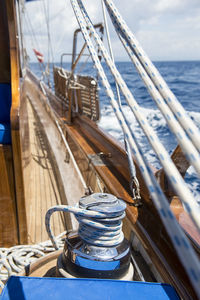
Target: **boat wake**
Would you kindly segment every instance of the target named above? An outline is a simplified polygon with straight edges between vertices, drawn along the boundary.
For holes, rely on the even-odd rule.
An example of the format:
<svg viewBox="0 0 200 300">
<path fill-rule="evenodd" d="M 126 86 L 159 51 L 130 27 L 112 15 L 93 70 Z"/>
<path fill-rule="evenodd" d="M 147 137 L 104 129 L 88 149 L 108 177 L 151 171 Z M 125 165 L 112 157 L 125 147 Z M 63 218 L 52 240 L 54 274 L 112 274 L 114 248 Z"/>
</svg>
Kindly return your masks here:
<svg viewBox="0 0 200 300">
<path fill-rule="evenodd" d="M 170 155 L 177 146 L 177 141 L 170 131 L 167 124 L 160 111 L 155 109 L 145 108 L 141 107 L 141 113 L 145 116 L 163 144 L 169 153 Z M 141 147 L 147 159 L 155 168 L 159 169 L 161 166 L 157 157 L 154 152 L 149 145 L 148 141 L 137 121 L 130 110 L 128 106 L 123 105 L 123 109 L 126 116 L 127 116 L 128 120 L 137 140 Z M 123 134 L 120 126 L 110 105 L 105 105 L 101 110 L 101 119 L 99 123 L 100 127 L 119 141 L 123 143 Z M 196 200 L 200 203 L 200 181 L 193 167 L 190 167 L 186 174 L 186 181 L 190 188 Z M 199 129 L 200 127 L 200 113 L 196 112 L 188 112 L 189 115 L 193 120 Z"/>
</svg>

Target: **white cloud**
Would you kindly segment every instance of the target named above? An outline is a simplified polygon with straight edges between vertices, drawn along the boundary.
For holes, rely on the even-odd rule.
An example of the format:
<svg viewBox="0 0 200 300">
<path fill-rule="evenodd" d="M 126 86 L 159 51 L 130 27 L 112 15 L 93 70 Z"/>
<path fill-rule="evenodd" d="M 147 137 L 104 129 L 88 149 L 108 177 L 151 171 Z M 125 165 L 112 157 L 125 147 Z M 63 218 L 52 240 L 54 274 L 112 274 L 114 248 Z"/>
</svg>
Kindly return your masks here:
<svg viewBox="0 0 200 300">
<path fill-rule="evenodd" d="M 200 59 L 200 0 L 122 0 L 115 0 L 114 2 L 123 16 L 129 26 L 138 38 L 144 49 L 152 59 L 156 60 L 168 59 L 166 60 L 187 59 Z M 62 52 L 71 52 L 73 31 L 77 28 L 77 22 L 70 4 L 70 0 L 44 0 L 46 4 L 48 1 L 50 10 L 50 24 L 53 47 L 54 48 L 56 60 L 58 61 Z M 47 40 L 46 33 L 46 26 L 43 14 L 43 6 L 42 1 L 29 2 L 26 6 L 34 29 L 37 34 L 37 38 L 41 51 L 47 56 L 46 44 Z M 101 4 L 100 0 L 83 0 L 84 3 L 94 23 L 101 22 L 102 20 Z M 119 43 L 113 30 L 111 30 L 111 37 L 114 50 L 117 49 L 116 59 L 120 60 L 125 58 L 124 50 L 119 50 Z M 25 34 L 26 32 L 27 47 L 30 52 L 32 47 L 30 36 L 26 27 Z"/>
</svg>

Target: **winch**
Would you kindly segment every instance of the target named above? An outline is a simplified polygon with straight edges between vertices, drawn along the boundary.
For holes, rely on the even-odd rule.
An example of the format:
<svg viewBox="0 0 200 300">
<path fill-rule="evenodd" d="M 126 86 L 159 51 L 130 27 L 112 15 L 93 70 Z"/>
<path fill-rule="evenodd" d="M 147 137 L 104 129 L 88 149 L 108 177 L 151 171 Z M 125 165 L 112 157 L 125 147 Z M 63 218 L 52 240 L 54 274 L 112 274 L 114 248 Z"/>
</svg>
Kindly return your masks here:
<svg viewBox="0 0 200 300">
<path fill-rule="evenodd" d="M 124 279 L 131 280 L 133 276 L 133 268 L 130 262 L 130 250 L 129 243 L 124 237 L 122 230 L 122 219 L 124 218 L 126 206 L 125 202 L 110 194 L 104 193 L 94 193 L 94 194 L 80 198 L 79 205 L 74 213 L 79 223 L 79 227 L 77 232 L 68 234 L 66 238 L 63 252 L 58 259 L 57 264 L 57 276 L 68 277 L 104 278 Z"/>
</svg>

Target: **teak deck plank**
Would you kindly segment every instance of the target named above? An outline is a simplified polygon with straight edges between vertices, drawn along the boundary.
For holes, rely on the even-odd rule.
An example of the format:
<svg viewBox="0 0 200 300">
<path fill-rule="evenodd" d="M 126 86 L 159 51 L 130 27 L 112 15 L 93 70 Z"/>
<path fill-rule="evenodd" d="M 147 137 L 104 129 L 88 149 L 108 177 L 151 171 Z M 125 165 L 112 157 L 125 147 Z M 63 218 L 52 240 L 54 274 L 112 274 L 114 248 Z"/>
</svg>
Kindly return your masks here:
<svg viewBox="0 0 200 300">
<path fill-rule="evenodd" d="M 16 212 L 15 193 L 14 180 L 13 173 L 12 150 L 10 145 L 0 145 L 0 247 L 9 247 L 14 245 L 18 243 L 17 226 Z"/>
<path fill-rule="evenodd" d="M 49 155 L 48 143 L 46 141 L 43 130 L 39 122 L 36 117 L 31 105 L 27 100 L 27 105 L 29 120 L 30 142 L 31 161 L 30 164 L 31 171 L 30 172 L 30 178 L 25 183 L 28 187 L 28 189 L 26 185 L 26 196 L 27 216 L 28 238 L 28 243 L 36 243 L 47 240 L 48 238 L 45 227 L 45 216 L 46 212 L 50 207 L 58 204 L 62 204 L 61 199 L 58 188 L 57 183 L 52 164 L 51 158 Z M 52 229 L 55 235 L 57 235 L 65 230 L 64 221 L 61 215 L 57 213 L 53 215 L 51 219 L 51 223 Z"/>
</svg>

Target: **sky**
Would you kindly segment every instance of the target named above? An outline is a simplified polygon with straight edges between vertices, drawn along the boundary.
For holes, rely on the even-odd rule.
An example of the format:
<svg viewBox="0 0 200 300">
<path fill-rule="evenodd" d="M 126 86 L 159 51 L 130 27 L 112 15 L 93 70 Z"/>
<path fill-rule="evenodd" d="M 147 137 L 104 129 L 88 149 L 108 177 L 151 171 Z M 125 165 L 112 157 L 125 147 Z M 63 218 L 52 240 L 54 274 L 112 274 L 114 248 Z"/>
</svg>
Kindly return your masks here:
<svg viewBox="0 0 200 300">
<path fill-rule="evenodd" d="M 200 60 L 200 0 L 113 0 L 122 16 L 150 58 L 154 61 L 189 60 Z M 32 49 L 35 48 L 44 54 L 45 58 L 48 56 L 47 51 L 47 27 L 44 14 L 44 3 L 49 5 L 49 11 L 51 42 L 53 50 L 54 61 L 58 62 L 62 53 L 72 53 L 72 40 L 74 31 L 78 25 L 71 6 L 70 0 L 40 0 L 26 3 L 25 7 L 26 17 L 23 22 L 24 26 L 24 33 L 27 51 L 32 61 L 36 61 Z M 93 22 L 94 23 L 103 22 L 101 0 L 82 0 Z M 110 33 L 114 55 L 116 61 L 127 61 L 128 57 L 122 47 L 113 29 L 111 29 L 111 22 L 109 22 Z M 71 59 L 67 56 L 66 60 Z M 34 31 L 34 35 L 30 33 Z"/>
</svg>

